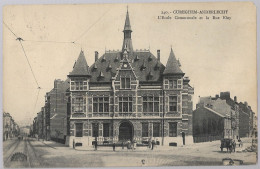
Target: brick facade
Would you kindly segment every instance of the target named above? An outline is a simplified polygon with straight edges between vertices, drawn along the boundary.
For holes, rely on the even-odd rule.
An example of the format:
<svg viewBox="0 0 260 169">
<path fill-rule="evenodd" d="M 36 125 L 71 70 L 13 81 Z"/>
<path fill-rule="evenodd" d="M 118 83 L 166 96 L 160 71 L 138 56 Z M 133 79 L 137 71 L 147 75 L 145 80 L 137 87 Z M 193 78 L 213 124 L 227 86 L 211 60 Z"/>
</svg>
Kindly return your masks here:
<svg viewBox="0 0 260 169">
<path fill-rule="evenodd" d="M 166 66 L 160 63 L 160 51 L 158 50 L 156 58 L 149 50 L 135 51 L 134 52 L 131 39 L 131 29 L 128 11 L 124 31 L 124 39 L 122 51 L 108 51 L 103 55 L 99 59 L 96 52 L 96 61 L 92 66 L 88 67 L 83 51 L 81 51 L 78 59 L 74 66 L 73 71 L 69 73 L 71 111 L 70 120 L 70 135 L 69 144 L 71 147 L 73 143 L 80 143 L 84 146 L 91 146 L 95 138 L 99 144 L 125 141 L 130 140 L 141 144 L 149 140 L 154 140 L 161 145 L 168 145 L 172 142 L 182 145 L 184 136 L 186 139 L 186 144 L 192 143 L 192 111 L 194 90 L 189 84 L 189 78 L 184 76 L 184 74 L 180 68 L 180 63 L 176 59 L 172 49 Z"/>
</svg>

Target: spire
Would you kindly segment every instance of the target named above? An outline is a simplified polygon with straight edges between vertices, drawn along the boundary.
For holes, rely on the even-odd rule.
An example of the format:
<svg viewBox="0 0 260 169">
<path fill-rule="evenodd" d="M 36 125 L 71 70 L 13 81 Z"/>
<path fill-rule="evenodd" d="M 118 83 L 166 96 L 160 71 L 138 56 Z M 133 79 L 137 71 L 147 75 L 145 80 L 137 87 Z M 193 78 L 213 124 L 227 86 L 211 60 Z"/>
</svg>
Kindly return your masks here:
<svg viewBox="0 0 260 169">
<path fill-rule="evenodd" d="M 132 52 L 133 50 L 132 42 L 131 37 L 132 30 L 131 28 L 129 16 L 128 10 L 128 6 L 127 8 L 127 11 L 126 16 L 124 28 L 123 33 L 124 31 L 124 39 L 122 49 L 123 52 L 126 45 L 127 48 L 127 52 Z"/>
<path fill-rule="evenodd" d="M 77 60 L 74 65 L 72 72 L 69 73 L 69 76 L 91 76 L 89 70 L 87 62 L 84 55 L 84 51 L 83 53 L 82 49 Z"/>
<path fill-rule="evenodd" d="M 179 74 L 184 75 L 184 74 L 180 68 L 178 61 L 177 61 L 173 52 L 172 47 L 171 49 L 170 56 L 169 56 L 165 69 L 163 73 L 163 75 L 172 74 Z"/>
<path fill-rule="evenodd" d="M 131 31 L 132 33 L 130 22 L 128 10 L 128 6 L 127 8 L 127 12 L 125 21 L 124 32 L 127 31 Z"/>
</svg>

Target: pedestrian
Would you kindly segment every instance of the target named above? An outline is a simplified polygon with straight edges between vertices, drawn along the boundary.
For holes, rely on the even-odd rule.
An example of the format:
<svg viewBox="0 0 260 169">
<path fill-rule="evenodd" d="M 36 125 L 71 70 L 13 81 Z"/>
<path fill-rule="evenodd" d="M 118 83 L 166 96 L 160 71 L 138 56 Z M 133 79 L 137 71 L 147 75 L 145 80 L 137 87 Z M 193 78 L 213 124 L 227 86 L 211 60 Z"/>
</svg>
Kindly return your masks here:
<svg viewBox="0 0 260 169">
<path fill-rule="evenodd" d="M 115 143 L 113 143 L 113 151 L 115 151 L 115 147 L 116 147 Z"/>
<path fill-rule="evenodd" d="M 133 146 L 133 150 L 137 149 L 136 148 L 136 141 L 134 139 Z"/>
<path fill-rule="evenodd" d="M 182 132 L 183 145 L 185 145 L 185 132 Z"/>
<path fill-rule="evenodd" d="M 241 149 L 243 147 L 243 143 L 242 140 L 240 141 Z"/>
<path fill-rule="evenodd" d="M 235 153 L 236 146 L 236 143 L 234 139 L 232 142 L 232 146 Z"/>
<path fill-rule="evenodd" d="M 130 145 L 130 141 L 128 139 L 127 144 L 127 149 L 129 150 L 131 146 Z"/>
<path fill-rule="evenodd" d="M 148 143 L 148 147 L 150 150 L 151 146 L 151 138 L 149 138 Z"/>
<path fill-rule="evenodd" d="M 75 142 L 73 138 L 73 149 L 75 149 Z"/>
<path fill-rule="evenodd" d="M 124 149 L 124 141 L 122 141 L 122 149 Z"/>
<path fill-rule="evenodd" d="M 95 152 L 97 149 L 97 141 L 94 142 L 95 148 Z"/>
<path fill-rule="evenodd" d="M 151 150 L 155 149 L 154 148 L 155 142 L 156 141 L 152 140 L 152 146 Z"/>
</svg>

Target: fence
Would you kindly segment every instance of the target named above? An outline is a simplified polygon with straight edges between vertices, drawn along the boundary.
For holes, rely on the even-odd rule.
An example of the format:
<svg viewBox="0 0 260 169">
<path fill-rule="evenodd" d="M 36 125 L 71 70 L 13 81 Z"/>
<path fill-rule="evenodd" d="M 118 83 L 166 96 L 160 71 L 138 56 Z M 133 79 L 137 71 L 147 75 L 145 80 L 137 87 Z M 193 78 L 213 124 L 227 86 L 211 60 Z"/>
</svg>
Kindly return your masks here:
<svg viewBox="0 0 260 169">
<path fill-rule="evenodd" d="M 193 136 L 193 139 L 194 143 L 207 142 L 209 142 L 217 140 L 221 140 L 222 137 L 219 135 L 205 135 L 201 136 Z"/>
</svg>

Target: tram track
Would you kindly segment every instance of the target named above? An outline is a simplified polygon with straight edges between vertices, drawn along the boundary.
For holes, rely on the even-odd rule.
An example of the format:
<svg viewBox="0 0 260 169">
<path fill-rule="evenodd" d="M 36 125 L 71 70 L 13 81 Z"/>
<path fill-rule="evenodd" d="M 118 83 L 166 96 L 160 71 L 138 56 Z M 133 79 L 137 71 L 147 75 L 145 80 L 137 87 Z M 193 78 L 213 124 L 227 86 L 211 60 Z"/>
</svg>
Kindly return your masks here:
<svg viewBox="0 0 260 169">
<path fill-rule="evenodd" d="M 36 151 L 35 149 L 31 143 L 30 140 L 27 140 L 27 146 L 28 154 L 28 158 L 30 165 L 32 168 L 35 167 L 40 167 L 41 165 L 40 161 L 39 160 L 37 153 L 36 155 Z"/>
<path fill-rule="evenodd" d="M 7 168 L 14 168 L 18 167 L 27 168 L 31 168 L 39 166 L 39 162 L 37 158 L 37 156 L 33 147 L 30 142 L 30 140 L 26 137 L 25 136 L 23 140 L 18 140 L 17 139 L 16 144 L 11 144 L 14 146 L 9 146 L 13 148 L 8 152 L 8 156 L 4 159 L 4 166 Z M 25 159 L 21 161 L 12 161 L 12 159 L 15 154 L 21 154 L 26 156 L 26 159 Z"/>
<path fill-rule="evenodd" d="M 21 142 L 18 140 L 16 142 L 9 147 L 9 151 L 4 153 L 8 155 L 7 156 L 5 159 L 3 159 L 5 167 L 6 165 L 7 167 L 10 163 L 11 158 L 14 153 L 19 145 L 20 145 Z"/>
</svg>

